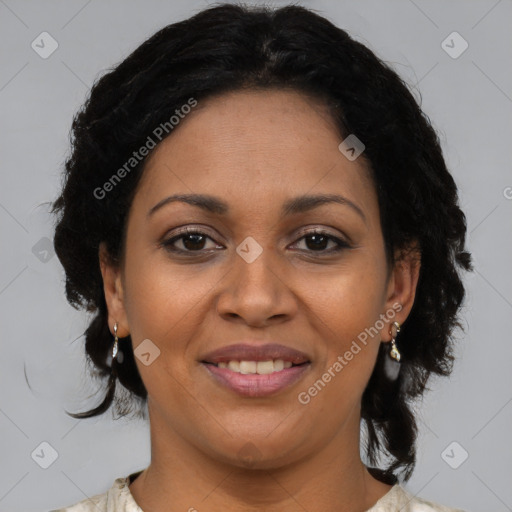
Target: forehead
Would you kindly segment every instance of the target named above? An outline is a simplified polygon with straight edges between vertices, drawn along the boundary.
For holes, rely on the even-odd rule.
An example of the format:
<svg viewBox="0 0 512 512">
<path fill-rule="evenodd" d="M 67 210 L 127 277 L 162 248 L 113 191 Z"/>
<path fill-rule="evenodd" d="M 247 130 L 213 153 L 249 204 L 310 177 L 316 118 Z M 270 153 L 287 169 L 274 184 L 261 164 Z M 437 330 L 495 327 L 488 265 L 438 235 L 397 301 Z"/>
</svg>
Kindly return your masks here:
<svg viewBox="0 0 512 512">
<path fill-rule="evenodd" d="M 248 206 L 247 200 L 267 206 L 269 200 L 309 193 L 342 193 L 346 196 L 358 197 L 359 202 L 373 202 L 375 198 L 368 168 L 362 157 L 350 162 L 338 149 L 342 137 L 326 106 L 319 100 L 295 91 L 285 90 L 253 90 L 226 93 L 202 101 L 183 119 L 170 135 L 155 148 L 148 159 L 139 188 L 145 192 L 139 195 L 139 202 L 144 201 L 146 206 L 159 200 L 167 193 L 207 193 L 227 198 L 230 203 Z"/>
</svg>

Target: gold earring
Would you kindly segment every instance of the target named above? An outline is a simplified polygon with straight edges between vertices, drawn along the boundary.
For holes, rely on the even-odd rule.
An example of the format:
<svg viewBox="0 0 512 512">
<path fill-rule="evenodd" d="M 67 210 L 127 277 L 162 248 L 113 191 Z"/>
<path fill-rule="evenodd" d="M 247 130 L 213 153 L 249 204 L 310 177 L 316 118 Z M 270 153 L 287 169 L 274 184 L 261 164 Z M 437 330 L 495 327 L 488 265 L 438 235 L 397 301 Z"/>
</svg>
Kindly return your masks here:
<svg viewBox="0 0 512 512">
<path fill-rule="evenodd" d="M 395 341 L 397 336 L 400 331 L 400 326 L 399 322 L 394 321 L 390 327 L 389 332 L 392 338 L 391 341 L 391 349 L 389 353 L 390 357 L 400 363 L 401 355 L 397 348 Z"/>
<path fill-rule="evenodd" d="M 114 325 L 114 332 L 115 338 L 113 347 L 112 352 L 112 361 L 117 358 L 116 357 L 118 352 L 118 338 L 117 334 L 118 326 L 117 321 Z"/>
</svg>

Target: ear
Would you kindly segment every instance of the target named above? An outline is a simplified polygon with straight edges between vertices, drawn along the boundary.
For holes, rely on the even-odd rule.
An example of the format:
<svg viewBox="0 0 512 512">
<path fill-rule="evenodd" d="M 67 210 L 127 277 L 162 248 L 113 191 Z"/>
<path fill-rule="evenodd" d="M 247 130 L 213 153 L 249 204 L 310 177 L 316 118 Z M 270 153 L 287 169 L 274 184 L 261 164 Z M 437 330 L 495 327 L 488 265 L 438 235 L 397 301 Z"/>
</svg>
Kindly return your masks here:
<svg viewBox="0 0 512 512">
<path fill-rule="evenodd" d="M 381 341 L 391 341 L 390 326 L 395 320 L 401 325 L 405 322 L 413 306 L 421 265 L 421 252 L 417 243 L 413 243 L 408 246 L 395 252 L 395 261 L 389 277 L 386 295 L 385 310 L 384 314 L 386 318 L 385 325 L 381 331 Z"/>
<path fill-rule="evenodd" d="M 101 242 L 99 248 L 99 261 L 103 282 L 105 298 L 108 312 L 108 322 L 110 330 L 114 335 L 114 324 L 118 322 L 118 337 L 122 338 L 129 335 L 129 331 L 126 313 L 124 303 L 124 293 L 121 276 L 121 270 L 119 264 L 115 262 L 107 251 L 105 243 Z"/>
</svg>

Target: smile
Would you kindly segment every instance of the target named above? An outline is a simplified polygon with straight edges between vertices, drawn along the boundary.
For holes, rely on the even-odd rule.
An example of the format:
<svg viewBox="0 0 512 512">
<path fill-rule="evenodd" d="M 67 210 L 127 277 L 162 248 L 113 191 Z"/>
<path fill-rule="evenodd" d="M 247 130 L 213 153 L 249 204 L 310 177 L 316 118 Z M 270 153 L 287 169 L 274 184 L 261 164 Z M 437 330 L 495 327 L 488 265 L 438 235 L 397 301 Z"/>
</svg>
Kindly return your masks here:
<svg viewBox="0 0 512 512">
<path fill-rule="evenodd" d="M 232 360 L 228 362 L 210 363 L 204 361 L 200 362 L 215 382 L 231 390 L 240 395 L 250 397 L 263 397 L 273 395 L 295 383 L 305 375 L 311 365 L 310 361 L 299 364 L 293 364 L 289 361 L 284 361 L 280 359 L 264 361 L 242 361 Z"/>
</svg>

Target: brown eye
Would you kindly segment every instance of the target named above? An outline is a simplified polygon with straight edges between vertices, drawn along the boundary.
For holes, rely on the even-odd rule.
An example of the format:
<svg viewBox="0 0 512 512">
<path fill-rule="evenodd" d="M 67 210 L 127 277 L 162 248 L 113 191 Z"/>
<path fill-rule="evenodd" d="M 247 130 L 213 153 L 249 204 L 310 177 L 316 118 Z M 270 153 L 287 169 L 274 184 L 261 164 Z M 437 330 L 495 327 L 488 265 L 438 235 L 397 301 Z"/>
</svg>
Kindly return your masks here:
<svg viewBox="0 0 512 512">
<path fill-rule="evenodd" d="M 313 252 L 327 253 L 337 252 L 345 248 L 351 247 L 348 243 L 324 231 L 311 231 L 300 238 L 298 241 L 302 240 L 306 240 L 305 244 L 306 246 L 306 251 Z M 334 242 L 335 246 L 327 249 L 329 242 Z"/>
<path fill-rule="evenodd" d="M 199 234 L 195 234 L 191 234 L 183 235 L 178 239 L 181 239 L 184 247 L 188 250 L 199 250 L 203 249 L 207 237 L 203 235 Z"/>
<path fill-rule="evenodd" d="M 205 244 L 208 239 L 213 241 L 211 238 L 201 231 L 190 229 L 187 230 L 162 242 L 162 244 L 167 250 L 178 252 L 199 252 L 205 249 Z M 181 242 L 182 247 L 176 246 L 176 242 Z"/>
</svg>

